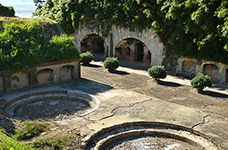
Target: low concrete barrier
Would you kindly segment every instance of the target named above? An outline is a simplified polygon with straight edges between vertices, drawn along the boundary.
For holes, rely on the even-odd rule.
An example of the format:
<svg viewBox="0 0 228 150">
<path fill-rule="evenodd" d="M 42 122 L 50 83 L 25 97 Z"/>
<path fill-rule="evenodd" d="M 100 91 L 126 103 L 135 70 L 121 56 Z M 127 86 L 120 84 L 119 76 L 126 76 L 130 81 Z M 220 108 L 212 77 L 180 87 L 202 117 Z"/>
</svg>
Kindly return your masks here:
<svg viewBox="0 0 228 150">
<path fill-rule="evenodd" d="M 10 92 L 14 90 L 25 88 L 31 88 L 39 86 L 37 85 L 48 84 L 53 84 L 58 83 L 62 81 L 65 81 L 73 79 L 79 79 L 80 77 L 80 61 L 78 60 L 66 60 L 68 61 L 52 62 L 40 64 L 32 68 L 26 67 L 28 68 L 24 68 L 19 71 L 11 71 L 7 70 L 3 71 L 0 71 L 0 93 L 5 93 Z"/>
</svg>

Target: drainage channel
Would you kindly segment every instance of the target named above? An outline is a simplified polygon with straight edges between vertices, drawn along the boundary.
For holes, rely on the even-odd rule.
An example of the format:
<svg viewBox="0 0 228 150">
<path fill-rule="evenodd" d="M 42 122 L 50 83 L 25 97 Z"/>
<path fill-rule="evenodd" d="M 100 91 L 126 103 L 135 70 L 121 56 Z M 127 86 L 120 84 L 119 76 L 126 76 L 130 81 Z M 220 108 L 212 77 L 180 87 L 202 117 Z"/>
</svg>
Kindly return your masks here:
<svg viewBox="0 0 228 150">
<path fill-rule="evenodd" d="M 222 148 L 213 140 L 209 137 L 197 131 L 181 126 L 172 124 L 156 122 L 128 122 L 130 123 L 125 123 L 104 128 L 88 137 L 84 140 L 83 148 L 87 150 L 123 150 L 121 149 L 128 150 L 136 149 L 145 150 L 153 149 L 160 150 L 173 150 L 171 149 L 180 150 L 222 150 Z"/>
<path fill-rule="evenodd" d="M 67 115 L 68 117 L 73 116 L 82 117 L 94 111 L 98 108 L 100 104 L 100 100 L 96 97 L 87 93 L 79 91 L 73 90 L 53 90 L 49 91 L 44 91 L 31 93 L 18 96 L 11 99 L 4 105 L 3 110 L 3 114 L 8 117 L 23 120 L 38 120 L 36 119 L 48 120 L 52 119 L 57 120 L 65 119 Z"/>
</svg>

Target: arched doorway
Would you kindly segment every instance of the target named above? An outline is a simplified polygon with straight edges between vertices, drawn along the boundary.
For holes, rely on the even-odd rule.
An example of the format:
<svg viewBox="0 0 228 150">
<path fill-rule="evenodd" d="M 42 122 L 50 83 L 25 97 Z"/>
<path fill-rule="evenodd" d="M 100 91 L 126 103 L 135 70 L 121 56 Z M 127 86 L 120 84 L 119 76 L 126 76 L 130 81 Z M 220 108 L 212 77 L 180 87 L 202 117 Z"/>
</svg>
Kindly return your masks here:
<svg viewBox="0 0 228 150">
<path fill-rule="evenodd" d="M 105 52 L 107 48 L 105 47 L 107 47 L 105 42 L 104 41 L 99 35 L 95 34 L 89 34 L 87 35 L 82 39 L 81 44 L 81 52 L 84 52 L 89 51 L 95 54 L 102 54 L 102 56 Z"/>
<path fill-rule="evenodd" d="M 151 62 L 151 53 L 148 48 L 144 43 L 137 39 L 133 38 L 128 38 L 121 40 L 115 47 L 115 56 L 119 58 L 118 59 L 128 60 L 131 61 L 135 61 L 142 62 L 148 64 L 152 63 Z"/>
<path fill-rule="evenodd" d="M 215 64 L 207 64 L 203 65 L 203 74 L 208 75 L 210 78 L 211 76 L 212 81 L 214 81 L 214 82 L 218 81 L 219 69 Z"/>
</svg>

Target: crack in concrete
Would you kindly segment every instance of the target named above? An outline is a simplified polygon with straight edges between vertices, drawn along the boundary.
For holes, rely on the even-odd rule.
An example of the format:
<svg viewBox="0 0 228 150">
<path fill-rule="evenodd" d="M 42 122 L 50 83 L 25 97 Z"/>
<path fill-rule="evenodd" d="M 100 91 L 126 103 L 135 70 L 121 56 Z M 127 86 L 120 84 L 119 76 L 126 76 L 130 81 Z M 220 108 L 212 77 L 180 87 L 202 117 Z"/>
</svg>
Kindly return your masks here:
<svg viewBox="0 0 228 150">
<path fill-rule="evenodd" d="M 114 114 L 107 116 L 100 119 L 98 120 L 100 121 L 114 116 Z M 114 109 L 115 109 L 115 108 L 114 107 Z"/>
<path fill-rule="evenodd" d="M 207 115 L 203 117 L 203 121 L 192 126 L 191 129 L 195 128 L 197 126 L 205 124 L 205 120 L 207 116 L 208 117 L 212 115 L 210 114 Z"/>
<path fill-rule="evenodd" d="M 114 112 L 116 109 L 123 107 L 133 107 L 137 104 L 143 103 L 154 99 L 151 98 L 150 99 L 140 102 L 132 103 L 127 106 L 120 106 L 114 108 L 114 110 L 113 108 L 111 112 L 112 114 L 104 117 L 100 119 L 99 120 L 99 121 L 109 118 L 113 117 L 115 115 Z"/>
</svg>

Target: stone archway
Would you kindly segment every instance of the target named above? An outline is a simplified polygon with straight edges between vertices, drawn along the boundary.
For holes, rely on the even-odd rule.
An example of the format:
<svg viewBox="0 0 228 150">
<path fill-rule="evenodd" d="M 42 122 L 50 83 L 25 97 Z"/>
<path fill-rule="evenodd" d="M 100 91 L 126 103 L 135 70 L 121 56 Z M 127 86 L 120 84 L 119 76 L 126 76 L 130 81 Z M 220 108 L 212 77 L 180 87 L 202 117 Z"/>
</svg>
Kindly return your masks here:
<svg viewBox="0 0 228 150">
<path fill-rule="evenodd" d="M 212 81 L 218 81 L 219 69 L 217 66 L 218 65 L 212 64 L 204 64 L 203 67 L 203 74 L 208 75 L 210 78 L 211 76 Z"/>
<path fill-rule="evenodd" d="M 107 44 L 105 42 L 99 35 L 95 34 L 89 34 L 85 36 L 84 36 L 82 40 L 81 41 L 81 49 L 80 47 L 81 52 L 84 52 L 89 51 L 96 54 L 102 54 L 102 55 L 106 53 L 107 51 L 107 46 L 106 46 Z"/>
<path fill-rule="evenodd" d="M 115 56 L 119 58 L 117 59 L 122 59 L 132 61 L 136 61 L 143 62 L 147 64 L 150 64 L 151 60 L 151 53 L 145 44 L 141 41 L 137 39 L 133 38 L 128 38 L 121 40 L 115 47 Z"/>
<path fill-rule="evenodd" d="M 143 56 L 143 62 L 148 64 L 148 63 L 152 65 L 159 65 L 161 66 L 164 60 L 165 56 L 164 46 L 157 34 L 153 32 L 152 28 L 141 29 L 139 28 L 131 29 L 127 27 L 123 27 L 114 25 L 110 26 L 110 29 L 108 35 L 102 35 L 101 29 L 96 29 L 95 25 L 91 24 L 80 24 L 79 28 L 78 29 L 75 33 L 74 35 L 75 39 L 74 38 L 75 45 L 79 50 L 80 52 L 81 48 L 81 41 L 88 35 L 96 34 L 103 38 L 104 42 L 104 54 L 110 56 L 110 57 L 114 56 L 120 56 L 118 57 L 125 55 L 122 53 L 123 49 L 117 46 L 122 40 L 129 38 L 137 39 L 137 40 L 141 41 L 142 45 L 147 45 L 143 47 L 144 51 L 143 54 L 141 53 Z M 137 58 L 137 57 L 132 60 L 136 61 L 142 59 L 142 58 Z M 82 43 L 82 47 L 86 47 L 87 43 Z"/>
<path fill-rule="evenodd" d="M 54 78 L 54 74 L 53 69 L 42 69 L 44 70 L 40 70 L 37 74 L 37 79 L 38 85 L 44 84 L 48 84 L 53 83 Z"/>
</svg>

